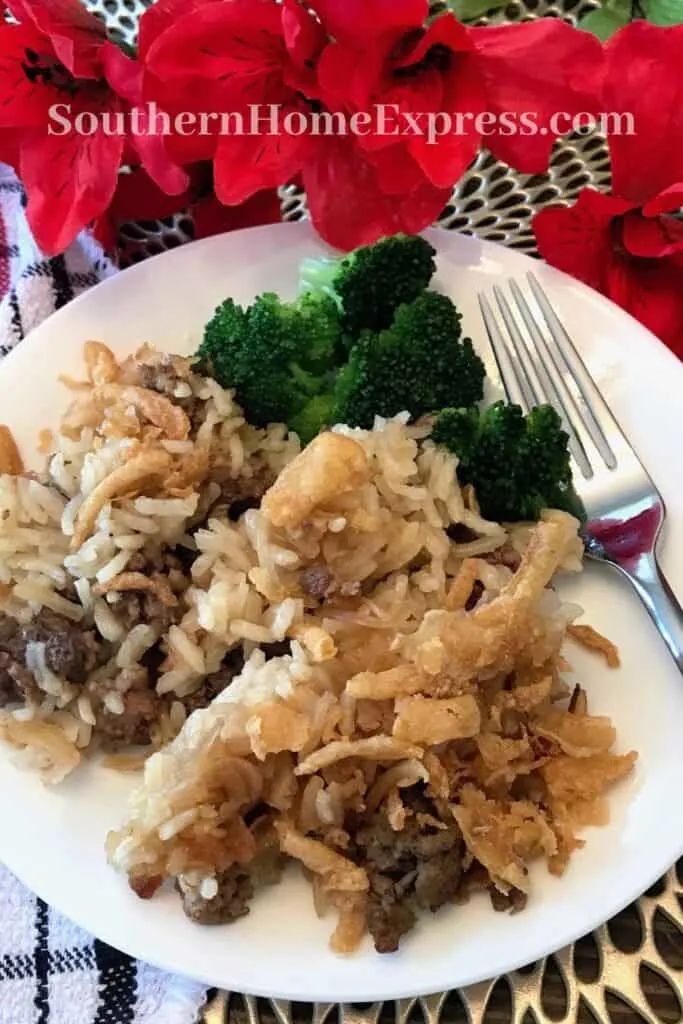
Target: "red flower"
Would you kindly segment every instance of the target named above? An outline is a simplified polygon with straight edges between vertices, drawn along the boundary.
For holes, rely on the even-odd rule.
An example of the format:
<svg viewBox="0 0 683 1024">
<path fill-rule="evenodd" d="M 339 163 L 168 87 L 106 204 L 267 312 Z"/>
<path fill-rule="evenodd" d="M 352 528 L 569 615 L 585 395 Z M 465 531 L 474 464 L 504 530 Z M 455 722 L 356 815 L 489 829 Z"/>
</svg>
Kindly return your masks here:
<svg viewBox="0 0 683 1024">
<path fill-rule="evenodd" d="M 141 160 L 166 188 L 178 192 L 188 183 L 184 173 L 171 165 L 160 150 L 158 139 L 143 140 L 139 146 L 118 129 L 117 118 L 130 112 L 129 102 L 140 99 L 141 69 L 106 38 L 103 22 L 86 12 L 78 0 L 11 0 L 11 10 L 22 24 L 0 24 L 0 157 L 18 170 L 28 196 L 27 217 L 38 244 L 48 255 L 64 250 L 78 233 L 104 211 L 114 195 L 120 163 L 124 156 Z M 91 134 L 83 134 L 68 128 L 81 114 L 85 119 L 83 128 Z M 122 87 L 120 96 L 111 87 L 112 79 Z M 103 115 L 111 118 L 108 131 Z"/>
<path fill-rule="evenodd" d="M 116 190 L 109 208 L 93 225 L 93 234 L 108 252 L 115 252 L 121 225 L 128 221 L 159 220 L 184 211 L 190 216 L 194 225 L 194 237 L 198 239 L 233 230 L 279 222 L 281 215 L 280 200 L 275 190 L 258 192 L 244 203 L 234 207 L 226 207 L 217 200 L 213 192 L 211 164 L 196 164 L 188 170 L 189 187 L 181 195 L 169 196 L 153 181 L 142 167 L 119 175 Z"/>
<path fill-rule="evenodd" d="M 568 129 L 569 118 L 580 111 L 598 111 L 602 73 L 602 52 L 599 41 L 556 20 L 494 28 L 466 28 L 449 12 L 438 17 L 425 29 L 426 0 L 405 0 L 391 5 L 387 0 L 365 0 L 362 19 L 356 20 L 355 5 L 347 0 L 316 0 L 314 6 L 336 38 L 324 50 L 318 65 L 319 99 L 334 112 L 375 112 L 369 134 L 323 141 L 302 171 L 317 228 L 328 241 L 348 249 L 361 234 L 386 233 L 401 222 L 426 227 L 443 208 L 451 188 L 469 166 L 483 142 L 500 157 L 529 172 L 545 171 L 555 135 Z M 338 208 L 341 193 L 350 202 L 356 181 L 363 180 L 366 191 L 361 208 L 373 210 L 372 229 Z M 550 118 L 559 110 L 567 114 L 565 122 L 555 127 Z M 428 128 L 430 115 L 435 131 L 430 139 Z"/>
<path fill-rule="evenodd" d="M 321 45 L 320 28 L 313 18 L 295 3 L 276 4 L 268 0 L 231 0 L 227 3 L 205 1 L 177 19 L 151 43 L 146 32 L 139 52 L 147 69 L 145 96 L 172 112 L 181 105 L 211 118 L 198 126 L 208 134 L 197 136 L 195 127 L 189 147 L 176 137 L 168 144 L 172 152 L 214 157 L 215 193 L 226 204 L 238 204 L 256 191 L 284 184 L 299 170 L 311 140 L 307 135 L 295 135 L 282 130 L 284 119 L 291 114 L 305 115 L 311 109 L 299 91 L 304 83 L 312 80 L 305 64 L 316 57 Z M 220 114 L 230 116 L 229 131 L 219 134 Z M 242 135 L 235 131 L 241 121 Z M 272 132 L 269 121 L 272 109 Z"/>
<path fill-rule="evenodd" d="M 680 122 L 683 87 L 678 71 L 683 57 L 683 27 L 660 29 L 643 22 L 635 22 L 620 30 L 607 44 L 604 110 L 632 115 L 635 130 L 631 135 L 624 121 L 621 133 L 612 133 L 609 138 L 613 187 L 611 196 L 585 188 L 573 208 L 551 208 L 538 213 L 533 223 L 540 252 L 547 261 L 580 279 L 612 299 L 647 326 L 683 359 L 683 224 L 676 215 L 683 204 L 683 139 Z"/>
</svg>

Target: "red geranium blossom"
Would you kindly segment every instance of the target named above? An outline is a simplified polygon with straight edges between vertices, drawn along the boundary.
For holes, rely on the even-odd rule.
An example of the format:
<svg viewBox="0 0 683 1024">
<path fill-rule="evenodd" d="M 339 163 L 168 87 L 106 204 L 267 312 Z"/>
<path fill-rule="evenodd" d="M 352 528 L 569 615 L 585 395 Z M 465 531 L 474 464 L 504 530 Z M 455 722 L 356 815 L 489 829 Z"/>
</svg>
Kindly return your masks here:
<svg viewBox="0 0 683 1024">
<path fill-rule="evenodd" d="M 423 28 L 428 12 L 427 0 L 371 0 L 363 5 L 362 19 L 354 13 L 356 5 L 345 0 L 315 0 L 314 6 L 335 37 L 322 54 L 318 65 L 319 99 L 331 110 L 347 113 L 373 112 L 372 128 L 365 134 L 322 140 L 302 172 L 316 226 L 328 240 L 345 249 L 394 229 L 419 230 L 434 220 L 442 210 L 453 186 L 470 164 L 483 143 L 498 156 L 529 172 L 545 171 L 555 135 L 567 129 L 569 118 L 580 111 L 597 112 L 602 74 L 602 49 L 596 39 L 555 20 L 493 28 L 466 28 L 450 13 L 444 13 Z M 553 131 L 552 116 L 560 109 L 568 118 Z M 428 136 L 428 115 L 432 115 L 437 134 Z"/>
<path fill-rule="evenodd" d="M 140 69 L 106 38 L 103 22 L 86 12 L 77 0 L 10 0 L 10 9 L 21 24 L 0 24 L 0 158 L 14 166 L 19 172 L 28 196 L 27 217 L 39 246 L 49 255 L 64 250 L 78 232 L 104 211 L 114 195 L 121 159 L 131 150 L 123 133 L 104 131 L 101 114 L 115 118 L 130 111 L 129 102 L 111 89 L 110 78 L 124 80 L 131 93 L 141 86 Z M 143 140 L 139 155 L 168 190 L 180 191 L 186 184 L 186 176 L 163 159 L 156 140 L 147 146 Z M 52 106 L 64 118 L 76 119 L 81 112 L 99 119 L 94 131 L 88 135 L 66 130 L 65 124 L 49 121 Z"/>
<path fill-rule="evenodd" d="M 308 64 L 316 58 L 324 40 L 319 23 L 293 0 L 280 5 L 268 0 L 196 0 L 179 18 L 177 0 L 162 0 L 159 11 L 153 7 L 144 15 L 140 51 L 147 72 L 145 96 L 170 112 L 191 110 L 212 118 L 188 135 L 178 131 L 169 143 L 169 150 L 178 156 L 213 157 L 216 195 L 225 204 L 238 204 L 257 191 L 282 185 L 298 172 L 312 139 L 306 134 L 296 135 L 282 131 L 282 121 L 291 113 L 307 114 L 311 108 L 301 93 L 312 77 Z M 219 133 L 220 115 L 230 115 L 229 132 Z M 152 40 L 152 30 L 163 29 L 164 22 L 169 26 Z M 241 119 L 242 135 L 235 130 Z M 273 131 L 268 121 L 273 110 Z"/>
<path fill-rule="evenodd" d="M 158 220 L 186 211 L 194 224 L 194 237 L 198 239 L 233 230 L 279 222 L 281 215 L 280 201 L 275 189 L 257 192 L 241 205 L 229 207 L 221 204 L 214 195 L 211 163 L 196 164 L 188 170 L 189 186 L 181 195 L 169 196 L 153 181 L 142 167 L 119 175 L 115 194 L 107 211 L 93 224 L 93 234 L 106 250 L 113 253 L 116 249 L 120 226 L 127 221 Z"/>
<path fill-rule="evenodd" d="M 678 70 L 683 60 L 683 26 L 663 29 L 637 21 L 620 30 L 608 43 L 604 109 L 633 115 L 634 133 L 611 134 L 609 144 L 612 163 L 612 194 L 584 189 L 574 207 L 542 210 L 533 221 L 540 254 L 550 263 L 580 279 L 612 299 L 647 326 L 683 359 L 683 222 L 677 217 L 683 202 L 683 135 L 681 131 L 683 86 Z"/>
<path fill-rule="evenodd" d="M 241 116 L 247 127 L 245 134 L 178 133 L 168 141 L 169 151 L 179 160 L 214 159 L 216 194 L 226 204 L 238 203 L 258 189 L 279 186 L 301 173 L 315 226 L 330 243 L 347 249 L 392 231 L 418 231 L 434 221 L 444 208 L 453 186 L 475 156 L 484 138 L 474 116 L 489 112 L 490 133 L 485 140 L 501 157 L 514 157 L 525 171 L 545 170 L 553 139 L 549 118 L 558 108 L 568 113 L 596 110 L 602 51 L 597 40 L 556 20 L 496 29 L 467 29 L 449 12 L 428 23 L 428 0 L 311 0 L 317 17 L 300 0 L 229 0 L 191 0 L 188 8 L 176 0 L 160 0 L 142 18 L 138 55 L 145 66 L 145 96 L 173 115 L 188 107 L 207 118 L 225 114 Z M 432 140 L 398 126 L 395 135 L 378 133 L 377 105 L 418 122 L 428 114 L 450 114 L 459 129 Z M 303 124 L 313 125 L 315 114 L 326 112 L 350 118 L 359 113 L 371 120 L 364 134 L 326 135 L 303 131 L 295 136 L 281 129 L 288 116 L 300 114 Z M 264 117 L 273 105 L 278 132 L 252 131 L 250 108 Z M 536 132 L 521 139 L 510 132 L 510 123 L 523 113 L 536 120 Z M 505 111 L 509 121 L 497 123 Z"/>
</svg>

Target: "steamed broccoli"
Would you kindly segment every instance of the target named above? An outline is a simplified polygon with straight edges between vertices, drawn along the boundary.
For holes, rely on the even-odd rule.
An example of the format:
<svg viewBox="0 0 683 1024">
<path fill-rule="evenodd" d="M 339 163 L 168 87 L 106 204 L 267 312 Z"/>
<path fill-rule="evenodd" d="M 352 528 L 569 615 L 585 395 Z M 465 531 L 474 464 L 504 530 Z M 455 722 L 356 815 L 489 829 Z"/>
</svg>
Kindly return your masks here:
<svg viewBox="0 0 683 1024">
<path fill-rule="evenodd" d="M 326 294 L 334 298 L 342 315 L 342 327 L 349 344 L 365 330 L 376 332 L 386 329 L 391 325 L 395 312 L 400 305 L 411 302 L 426 290 L 435 272 L 435 249 L 420 236 L 397 234 L 382 239 L 371 245 L 358 248 L 342 259 L 309 258 L 303 261 L 300 268 L 300 293 Z"/>
<path fill-rule="evenodd" d="M 549 405 L 533 408 L 526 418 L 519 406 L 497 402 L 481 412 L 475 408 L 447 408 L 442 410 L 431 433 L 433 441 L 450 449 L 459 457 L 458 474 L 460 484 L 473 484 L 483 516 L 496 521 L 536 520 L 545 508 L 563 509 L 582 519 L 583 507 L 573 486 L 567 435 L 557 412 Z"/>
<path fill-rule="evenodd" d="M 257 298 L 251 306 L 244 309 L 229 299 L 219 306 L 205 329 L 203 342 L 197 354 L 201 362 L 222 386 L 235 388 L 237 401 L 245 408 L 250 422 L 258 427 L 275 422 L 291 423 L 317 395 L 329 388 L 328 379 L 340 330 L 339 315 L 335 302 L 329 297 L 304 296 L 294 303 L 283 302 L 275 294 L 265 293 Z"/>
<path fill-rule="evenodd" d="M 363 332 L 358 342 L 352 347 L 347 365 L 340 371 L 335 390 L 336 420 L 354 426 L 371 428 L 376 415 L 388 417 L 407 410 L 414 419 L 426 413 L 435 412 L 448 405 L 466 406 L 476 403 L 483 397 L 484 365 L 468 339 L 461 339 L 461 315 L 448 297 L 434 292 L 425 292 L 412 303 L 400 306 L 390 328 L 379 333 Z"/>
</svg>

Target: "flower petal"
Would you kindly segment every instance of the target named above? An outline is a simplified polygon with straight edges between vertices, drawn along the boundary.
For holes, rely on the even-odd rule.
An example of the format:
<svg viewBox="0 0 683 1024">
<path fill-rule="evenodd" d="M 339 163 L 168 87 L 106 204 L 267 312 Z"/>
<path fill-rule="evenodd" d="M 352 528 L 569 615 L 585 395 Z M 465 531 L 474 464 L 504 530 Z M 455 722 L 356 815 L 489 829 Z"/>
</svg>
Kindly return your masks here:
<svg viewBox="0 0 683 1024">
<path fill-rule="evenodd" d="M 287 56 L 281 29 L 281 16 L 278 6 L 265 0 L 232 0 L 226 3 L 208 3 L 179 18 L 150 45 L 146 57 L 146 67 L 159 78 L 192 76 L 197 81 L 205 80 L 205 92 L 211 91 L 211 86 L 219 85 L 223 94 L 232 96 L 247 82 L 254 84 L 258 77 L 265 83 L 269 73 L 281 67 Z"/>
<path fill-rule="evenodd" d="M 640 322 L 665 343 L 679 358 L 683 359 L 683 270 L 671 260 L 646 261 L 623 258 L 614 261 L 607 270 L 604 293 Z"/>
<path fill-rule="evenodd" d="M 117 46 L 108 42 L 103 45 L 100 54 L 104 75 L 108 83 L 117 94 L 133 105 L 141 103 L 144 71 L 144 67 L 140 62 L 129 57 Z"/>
<path fill-rule="evenodd" d="M 8 164 L 18 172 L 20 163 L 21 143 L 26 129 L 0 129 L 0 163 Z"/>
<path fill-rule="evenodd" d="M 323 27 L 297 0 L 284 0 L 281 11 L 283 35 L 286 48 L 295 65 L 301 70 L 319 57 L 327 41 L 327 36 Z"/>
<path fill-rule="evenodd" d="M 330 109 L 338 109 L 349 106 L 356 110 L 367 110 L 380 81 L 386 55 L 385 47 L 379 44 L 361 47 L 336 41 L 327 46 L 322 53 L 317 65 L 317 78 L 320 90 L 318 95 Z"/>
<path fill-rule="evenodd" d="M 38 246 L 48 255 L 62 252 L 82 229 L 105 211 L 114 196 L 124 141 L 120 135 L 109 135 L 100 130 L 88 137 L 74 132 L 56 136 L 47 135 L 43 129 L 37 128 L 27 133 L 22 142 L 20 165 L 20 174 L 28 196 L 27 217 Z"/>
<path fill-rule="evenodd" d="M 625 248 L 631 255 L 649 258 L 659 258 L 683 251 L 683 222 L 669 216 L 662 216 L 654 218 L 646 218 L 636 211 L 625 214 L 622 230 L 622 241 Z"/>
<path fill-rule="evenodd" d="M 235 205 L 244 201 L 260 190 L 275 188 L 290 180 L 301 168 L 305 155 L 312 143 L 309 136 L 297 137 L 282 130 L 273 134 L 222 135 L 218 141 L 214 161 L 214 175 L 216 196 L 225 205 Z M 289 111 L 279 111 L 283 118 Z"/>
<path fill-rule="evenodd" d="M 435 113 L 433 122 L 428 122 L 428 132 L 421 137 L 409 141 L 409 149 L 431 183 L 442 189 L 459 180 L 475 157 L 480 147 L 482 139 L 477 118 L 485 110 L 486 98 L 484 84 L 479 75 L 476 58 L 469 54 L 458 54 L 452 66 L 444 76 L 444 94 L 442 100 L 442 110 L 446 117 L 439 121 L 439 112 Z M 429 132 L 433 128 L 431 138 Z"/>
<path fill-rule="evenodd" d="M 683 207 L 683 183 L 677 183 L 664 190 L 653 199 L 645 203 L 642 210 L 644 216 L 651 217 L 664 213 L 674 212 Z"/>
<path fill-rule="evenodd" d="M 195 235 L 197 239 L 229 231 L 279 222 L 281 218 L 281 207 L 279 198 L 276 190 L 264 190 L 255 194 L 238 206 L 224 206 L 213 195 L 196 203 L 192 208 L 195 231 Z"/>
<path fill-rule="evenodd" d="M 362 244 L 370 244 L 385 235 L 400 232 L 417 233 L 434 223 L 450 198 L 451 189 L 438 189 L 426 182 L 401 197 L 385 195 L 379 188 L 374 168 L 350 137 L 327 138 L 316 150 L 304 168 L 303 178 L 314 227 L 328 243 L 342 250 L 350 250 Z"/>
<path fill-rule="evenodd" d="M 635 134 L 609 132 L 609 141 L 612 169 L 612 188 L 614 193 L 641 204 L 663 192 L 670 186 L 683 180 L 683 76 L 679 73 L 683 62 L 683 26 L 661 28 L 639 20 L 625 26 L 608 41 L 605 48 L 607 72 L 605 82 L 604 109 L 615 114 L 631 114 Z"/>
<path fill-rule="evenodd" d="M 604 70 L 604 58 L 600 42 L 589 33 L 575 29 L 558 19 L 540 19 L 536 22 L 487 27 L 476 27 L 469 30 L 478 56 L 477 65 L 486 87 L 486 110 L 499 118 L 498 127 L 485 137 L 487 145 L 498 158 L 526 173 L 538 173 L 547 169 L 554 137 L 569 130 L 571 117 L 582 112 L 598 113 L 601 108 L 601 93 Z M 568 115 L 563 125 L 552 124 L 553 115 L 559 112 Z"/>
<path fill-rule="evenodd" d="M 358 45 L 358 39 L 380 36 L 387 32 L 422 27 L 428 15 L 428 0 L 311 0 L 310 6 L 315 10 L 329 34 L 337 39 L 353 41 Z"/>
<path fill-rule="evenodd" d="M 532 223 L 539 252 L 548 263 L 601 291 L 605 290 L 607 269 L 615 257 L 612 227 L 614 218 L 622 215 L 632 208 L 627 202 L 591 189 L 583 189 L 576 203 L 570 207 L 549 207 L 536 214 Z"/>
<path fill-rule="evenodd" d="M 65 99 L 54 88 L 35 78 L 30 80 L 30 67 L 25 50 L 52 55 L 50 43 L 31 26 L 0 24 L 0 128 L 39 125 L 45 126 L 50 105 Z"/>
<path fill-rule="evenodd" d="M 139 21 L 138 36 L 138 55 L 141 60 L 145 59 L 151 46 L 162 33 L 176 24 L 181 17 L 193 15 L 201 7 L 209 3 L 217 2 L 217 0 L 158 0 L 146 8 Z"/>
<path fill-rule="evenodd" d="M 24 24 L 31 23 L 45 35 L 49 37 L 56 54 L 65 67 L 78 77 L 95 78 L 99 76 L 99 52 L 106 39 L 106 30 L 103 22 L 85 9 L 80 0 L 8 0 L 7 5 L 17 19 Z"/>
</svg>

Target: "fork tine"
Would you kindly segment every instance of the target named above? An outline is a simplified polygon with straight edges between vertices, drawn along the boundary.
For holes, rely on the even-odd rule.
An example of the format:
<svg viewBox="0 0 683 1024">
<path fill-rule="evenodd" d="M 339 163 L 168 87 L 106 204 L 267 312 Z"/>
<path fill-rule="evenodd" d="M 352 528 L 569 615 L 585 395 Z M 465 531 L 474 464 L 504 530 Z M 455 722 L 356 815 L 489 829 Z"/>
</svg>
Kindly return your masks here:
<svg viewBox="0 0 683 1024">
<path fill-rule="evenodd" d="M 506 328 L 508 337 L 508 352 L 511 358 L 512 367 L 518 378 L 524 399 L 520 404 L 525 413 L 540 402 L 540 394 L 539 383 L 532 360 L 529 356 L 527 348 L 518 328 L 504 294 L 498 286 L 494 286 L 493 292 L 499 310 Z"/>
<path fill-rule="evenodd" d="M 563 425 L 569 436 L 569 445 L 571 453 L 585 479 L 590 479 L 594 474 L 587 451 L 590 446 L 590 435 L 585 429 L 580 419 L 572 415 L 570 397 L 563 379 L 556 365 L 551 348 L 540 329 L 518 284 L 511 279 L 510 289 L 530 337 L 533 348 L 538 358 L 544 381 L 541 399 L 554 406 L 561 417 Z"/>
<path fill-rule="evenodd" d="M 478 299 L 480 308 L 487 333 L 496 362 L 499 374 L 506 396 L 510 402 L 517 404 L 524 405 L 526 400 L 518 376 L 514 367 L 514 357 L 510 351 L 506 339 L 500 329 L 487 298 L 483 293 L 478 293 Z"/>
<path fill-rule="evenodd" d="M 608 439 L 609 434 L 621 434 L 621 430 L 598 389 L 573 341 L 552 307 L 548 298 L 537 279 L 532 273 L 527 273 L 528 282 L 555 345 L 550 351 L 558 375 L 562 381 L 577 415 L 581 418 L 593 441 L 609 469 L 616 469 L 617 459 Z"/>
</svg>

